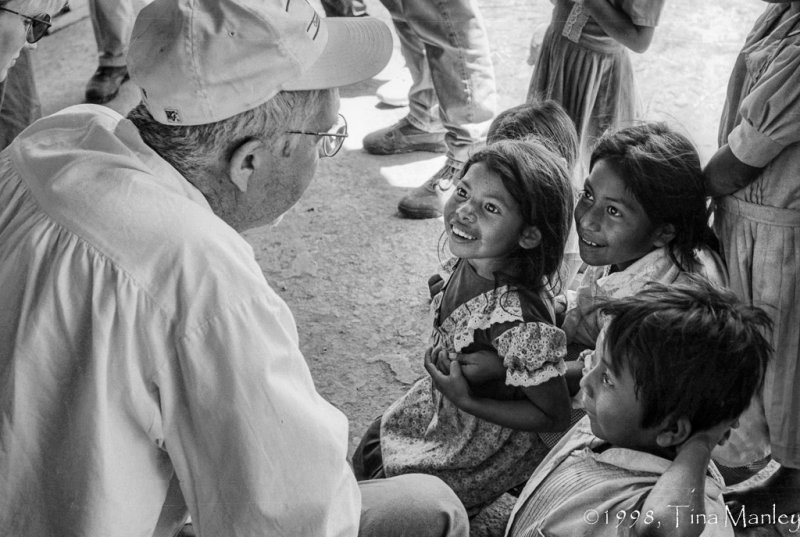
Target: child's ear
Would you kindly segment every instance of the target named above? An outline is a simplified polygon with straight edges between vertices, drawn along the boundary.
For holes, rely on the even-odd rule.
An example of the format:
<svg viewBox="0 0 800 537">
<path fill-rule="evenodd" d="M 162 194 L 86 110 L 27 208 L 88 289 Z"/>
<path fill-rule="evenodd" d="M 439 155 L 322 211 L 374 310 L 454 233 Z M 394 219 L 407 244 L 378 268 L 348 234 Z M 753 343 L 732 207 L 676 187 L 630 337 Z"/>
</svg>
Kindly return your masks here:
<svg viewBox="0 0 800 537">
<path fill-rule="evenodd" d="M 673 224 L 663 224 L 655 231 L 653 243 L 655 247 L 660 248 L 665 246 L 669 244 L 674 238 L 676 234 L 675 228 Z"/>
<path fill-rule="evenodd" d="M 537 226 L 526 226 L 521 232 L 518 243 L 523 249 L 532 249 L 538 246 L 541 242 L 541 232 Z"/>
<path fill-rule="evenodd" d="M 692 428 L 690 420 L 685 416 L 678 417 L 677 419 L 673 416 L 668 416 L 662 423 L 660 427 L 660 432 L 657 434 L 656 441 L 660 448 L 665 448 L 678 446 L 688 439 L 692 432 Z"/>
</svg>

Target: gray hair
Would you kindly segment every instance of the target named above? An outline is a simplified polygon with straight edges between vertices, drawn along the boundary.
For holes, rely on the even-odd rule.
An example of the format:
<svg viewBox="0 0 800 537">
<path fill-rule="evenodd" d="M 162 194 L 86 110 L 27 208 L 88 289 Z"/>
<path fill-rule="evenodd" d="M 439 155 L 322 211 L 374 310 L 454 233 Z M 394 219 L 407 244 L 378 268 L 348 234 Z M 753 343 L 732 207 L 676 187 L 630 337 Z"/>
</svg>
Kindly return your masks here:
<svg viewBox="0 0 800 537">
<path fill-rule="evenodd" d="M 65 6 L 67 0 L 22 0 L 21 5 L 17 7 L 21 12 L 27 15 L 34 15 L 44 12 L 53 15 Z M 13 0 L 0 0 L 0 7 L 3 7 L 9 4 Z M 29 10 L 36 10 L 38 13 L 28 13 Z"/>
<path fill-rule="evenodd" d="M 321 104 L 331 90 L 280 92 L 274 97 L 261 105 L 221 121 L 208 124 L 187 126 L 181 125 L 167 125 L 157 122 L 142 103 L 129 112 L 127 117 L 137 128 L 144 142 L 175 168 L 184 177 L 192 182 L 202 177 L 217 166 L 221 159 L 227 159 L 242 142 L 252 138 L 267 142 L 290 129 L 296 129 L 320 109 Z"/>
</svg>

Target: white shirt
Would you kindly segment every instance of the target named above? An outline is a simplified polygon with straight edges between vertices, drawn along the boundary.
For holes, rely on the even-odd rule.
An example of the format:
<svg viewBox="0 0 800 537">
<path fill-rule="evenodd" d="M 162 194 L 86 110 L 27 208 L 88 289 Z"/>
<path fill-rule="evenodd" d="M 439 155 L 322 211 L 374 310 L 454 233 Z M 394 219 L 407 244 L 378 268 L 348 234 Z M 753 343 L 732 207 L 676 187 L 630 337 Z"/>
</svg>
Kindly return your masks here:
<svg viewBox="0 0 800 537">
<path fill-rule="evenodd" d="M 634 295 L 644 288 L 650 281 L 669 285 L 686 279 L 686 274 L 672 261 L 667 246 L 652 251 L 635 262 L 623 271 L 612 273 L 611 266 L 591 266 L 586 269 L 576 290 L 566 292 L 567 310 L 561 328 L 566 333 L 568 343 L 577 343 L 594 348 L 596 340 L 603 325 L 603 317 L 595 307 L 605 299 L 623 298 Z M 728 282 L 727 271 L 720 256 L 708 248 L 703 247 L 695 251 L 695 273 L 701 275 L 717 286 L 726 287 Z"/>
<path fill-rule="evenodd" d="M 592 434 L 589 418 L 584 416 L 551 450 L 529 479 L 516 502 L 506 528 L 506 537 L 555 536 L 623 537 L 629 535 L 635 519 L 631 520 L 635 510 L 647 525 L 651 513 L 640 511 L 644 501 L 672 461 L 645 452 L 612 446 Z M 691 523 L 705 523 L 701 537 L 734 537 L 732 522 L 728 518 L 722 495 L 723 481 L 714 464 L 710 463 L 706 474 L 705 485 L 705 513 L 695 515 Z M 592 450 L 603 446 L 608 448 L 597 453 Z M 676 513 L 686 507 L 676 507 Z M 548 483 L 553 478 L 557 483 Z"/>
<path fill-rule="evenodd" d="M 133 124 L 106 108 L 82 104 L 34 123 L 0 157 L 0 477 L 0 527 L 4 536 L 169 536 L 184 521 L 187 506 L 197 530 L 209 536 L 340 536 L 357 534 L 360 506 L 359 490 L 346 461 L 347 418 L 318 395 L 299 347 L 295 324 L 287 305 L 269 287 L 247 242 L 213 213 L 200 193 L 142 142 Z"/>
</svg>

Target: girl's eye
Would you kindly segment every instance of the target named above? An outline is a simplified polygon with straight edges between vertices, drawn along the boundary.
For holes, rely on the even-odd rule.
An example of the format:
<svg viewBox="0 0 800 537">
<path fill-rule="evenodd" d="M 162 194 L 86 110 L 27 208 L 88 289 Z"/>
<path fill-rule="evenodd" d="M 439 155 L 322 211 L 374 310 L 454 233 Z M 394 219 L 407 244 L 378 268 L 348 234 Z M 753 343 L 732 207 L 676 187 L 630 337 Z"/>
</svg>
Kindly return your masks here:
<svg viewBox="0 0 800 537">
<path fill-rule="evenodd" d="M 496 214 L 500 212 L 499 207 L 493 204 L 489 203 L 488 202 L 485 206 L 486 211 L 490 213 Z"/>
<path fill-rule="evenodd" d="M 579 194 L 580 199 L 584 199 L 588 201 L 593 201 L 593 197 L 591 193 L 588 191 L 584 189 Z"/>
<path fill-rule="evenodd" d="M 455 191 L 456 195 L 460 197 L 461 198 L 466 198 L 467 196 L 467 192 L 464 188 L 459 186 L 460 187 L 457 187 Z"/>
<path fill-rule="evenodd" d="M 607 209 L 608 214 L 609 214 L 612 216 L 620 216 L 620 212 L 613 206 L 609 206 Z"/>
</svg>

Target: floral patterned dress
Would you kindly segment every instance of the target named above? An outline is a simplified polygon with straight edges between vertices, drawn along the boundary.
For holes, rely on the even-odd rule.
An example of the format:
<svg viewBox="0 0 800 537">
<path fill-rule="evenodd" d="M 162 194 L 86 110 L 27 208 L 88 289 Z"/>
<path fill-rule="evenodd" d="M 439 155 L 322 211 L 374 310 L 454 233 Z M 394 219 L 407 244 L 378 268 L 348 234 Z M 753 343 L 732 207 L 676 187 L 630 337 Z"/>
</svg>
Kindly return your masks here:
<svg viewBox="0 0 800 537">
<path fill-rule="evenodd" d="M 380 437 L 384 470 L 387 476 L 417 472 L 435 475 L 444 480 L 458 495 L 469 511 L 478 509 L 528 478 L 547 450 L 537 433 L 509 429 L 478 418 L 460 410 L 440 393 L 427 376 L 420 380 L 403 396 L 389 407 L 382 417 Z M 431 303 L 433 322 L 430 344 L 458 354 L 493 348 L 502 359 L 506 370 L 506 384 L 520 387 L 538 385 L 565 372 L 566 339 L 563 332 L 554 326 L 552 302 L 544 296 L 521 292 L 513 286 L 481 278 L 466 260 L 454 259 L 445 265 L 443 272 L 444 286 Z"/>
</svg>

